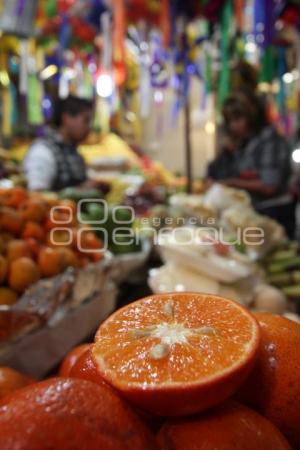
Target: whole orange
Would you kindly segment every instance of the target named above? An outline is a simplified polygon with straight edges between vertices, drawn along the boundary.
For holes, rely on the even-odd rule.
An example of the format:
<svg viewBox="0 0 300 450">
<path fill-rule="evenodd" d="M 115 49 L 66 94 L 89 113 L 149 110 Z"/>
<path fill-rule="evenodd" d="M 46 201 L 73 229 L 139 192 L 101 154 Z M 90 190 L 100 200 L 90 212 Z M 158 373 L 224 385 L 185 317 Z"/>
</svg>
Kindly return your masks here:
<svg viewBox="0 0 300 450">
<path fill-rule="evenodd" d="M 58 248 L 54 248 L 46 247 L 42 248 L 38 256 L 38 264 L 41 272 L 44 277 L 51 277 L 60 274 L 65 268 L 65 262 L 63 252 Z"/>
<path fill-rule="evenodd" d="M 26 240 L 32 238 L 42 242 L 45 240 L 45 232 L 41 225 L 35 222 L 27 222 L 24 227 L 22 234 L 22 238 Z"/>
<path fill-rule="evenodd" d="M 6 278 L 8 270 L 8 264 L 7 260 L 4 256 L 0 255 L 0 284 L 4 282 Z"/>
<path fill-rule="evenodd" d="M 9 288 L 5 287 L 0 287 L 0 305 L 9 305 L 9 306 L 13 305 L 17 302 L 18 298 L 18 294 L 16 292 Z"/>
<path fill-rule="evenodd" d="M 61 249 L 62 255 L 63 253 L 64 265 L 66 267 L 79 267 L 79 260 L 75 252 L 71 249 L 62 247 Z"/>
<path fill-rule="evenodd" d="M 9 273 L 9 285 L 15 292 L 21 293 L 25 291 L 28 287 L 37 282 L 40 278 L 40 272 L 38 267 L 36 263 L 32 260 L 26 257 L 22 257 L 12 262 L 10 266 Z"/>
<path fill-rule="evenodd" d="M 28 196 L 28 192 L 24 188 L 20 187 L 16 187 L 9 189 L 5 192 L 4 197 L 4 204 L 7 206 L 14 208 L 18 208 L 21 204 L 27 200 Z"/>
<path fill-rule="evenodd" d="M 284 437 L 274 425 L 266 419 L 254 411 L 244 406 L 234 402 L 228 402 L 202 415 L 177 421 L 167 422 L 162 428 L 159 434 L 159 441 L 163 450 L 254 450 L 266 450 L 270 449 L 283 450 L 292 450 L 290 446 Z"/>
<path fill-rule="evenodd" d="M 286 435 L 289 440 L 296 448 L 300 448 L 300 331 L 300 325 L 280 316 L 269 314 L 260 313 L 256 315 L 261 328 L 261 343 L 256 364 L 248 379 L 239 392 L 238 398 L 254 408 L 271 421 Z"/>
<path fill-rule="evenodd" d="M 19 450 L 23 449 L 38 450 L 52 449 L 59 450 L 158 450 L 158 446 L 154 437 L 122 399 L 108 387 L 97 385 L 88 381 L 64 378 L 54 378 L 25 388 L 4 399 L 0 405 L 0 450 Z"/>
<path fill-rule="evenodd" d="M 5 207 L 0 207 L 0 227 L 1 231 L 6 231 L 16 236 L 19 236 L 23 228 L 23 219 L 20 213 L 17 211 L 11 208 Z"/>
<path fill-rule="evenodd" d="M 74 349 L 67 354 L 62 363 L 59 372 L 59 376 L 63 377 L 67 377 L 70 376 L 71 371 L 74 366 L 82 355 L 88 350 L 90 349 L 91 345 L 92 344 L 84 344 L 74 348 Z"/>
<path fill-rule="evenodd" d="M 20 210 L 21 215 L 25 221 L 37 222 L 38 223 L 42 222 L 46 217 L 47 213 L 47 204 L 43 200 L 36 198 L 31 198 L 26 201 L 21 205 Z"/>
<path fill-rule="evenodd" d="M 72 368 L 69 376 L 72 378 L 84 379 L 101 385 L 106 384 L 104 380 L 100 377 L 98 372 L 97 367 L 92 357 L 92 351 L 91 353 L 92 346 L 91 344 L 90 348 L 83 353 L 76 362 Z"/>
<path fill-rule="evenodd" d="M 36 382 L 35 380 L 31 378 L 20 373 L 13 369 L 5 367 L 0 367 L 0 399 L 14 392 L 19 389 Z"/>
<path fill-rule="evenodd" d="M 34 238 L 28 238 L 25 240 L 31 252 L 34 257 L 34 259 L 37 259 L 40 252 L 42 248 L 42 243 L 37 240 Z"/>
<path fill-rule="evenodd" d="M 29 247 L 26 241 L 14 239 L 15 240 L 12 240 L 8 243 L 6 253 L 9 264 L 10 263 L 22 257 L 26 257 L 30 258 L 31 256 L 31 252 Z"/>
</svg>

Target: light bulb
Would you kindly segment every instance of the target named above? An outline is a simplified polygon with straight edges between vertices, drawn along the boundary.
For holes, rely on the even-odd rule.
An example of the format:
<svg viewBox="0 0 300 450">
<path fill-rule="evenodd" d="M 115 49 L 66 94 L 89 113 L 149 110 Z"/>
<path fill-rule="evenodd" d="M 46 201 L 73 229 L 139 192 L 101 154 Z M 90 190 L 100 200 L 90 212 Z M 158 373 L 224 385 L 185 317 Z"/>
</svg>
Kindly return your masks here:
<svg viewBox="0 0 300 450">
<path fill-rule="evenodd" d="M 100 97 L 104 98 L 108 98 L 112 96 L 114 89 L 114 84 L 111 75 L 107 74 L 102 74 L 97 78 L 96 87 L 97 93 Z"/>
</svg>

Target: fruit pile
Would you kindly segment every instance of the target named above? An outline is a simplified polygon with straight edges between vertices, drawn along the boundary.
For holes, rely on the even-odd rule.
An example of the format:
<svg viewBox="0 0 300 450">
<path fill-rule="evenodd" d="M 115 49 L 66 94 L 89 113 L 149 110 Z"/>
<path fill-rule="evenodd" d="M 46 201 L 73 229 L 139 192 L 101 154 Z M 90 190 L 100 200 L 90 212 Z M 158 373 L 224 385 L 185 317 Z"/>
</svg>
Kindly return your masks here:
<svg viewBox="0 0 300 450">
<path fill-rule="evenodd" d="M 41 278 L 52 277 L 61 273 L 68 267 L 84 267 L 91 262 L 97 262 L 104 256 L 101 251 L 102 245 L 101 240 L 97 238 L 93 231 L 87 228 L 80 230 L 76 215 L 76 205 L 71 201 L 66 201 L 49 198 L 37 193 L 31 194 L 20 186 L 10 189 L 4 189 L 0 191 L 0 305 L 13 305 L 25 290 Z M 81 246 L 79 251 L 78 242 L 79 236 Z"/>
<path fill-rule="evenodd" d="M 263 265 L 266 270 L 268 282 L 278 288 L 291 300 L 300 300 L 300 247 L 299 242 L 289 242 L 288 244 L 272 253 L 263 261 Z"/>
<path fill-rule="evenodd" d="M 116 312 L 101 325 L 96 335 L 94 344 L 77 347 L 68 355 L 61 366 L 59 377 L 33 384 L 20 389 L 21 379 L 4 380 L 4 385 L 9 387 L 0 402 L 0 450 L 44 450 L 46 441 L 48 449 L 115 450 L 252 450 L 298 450 L 300 446 L 300 325 L 279 316 L 259 314 L 255 317 L 238 304 L 223 298 L 205 294 L 177 293 L 150 297 L 131 304 Z M 25 378 L 23 384 L 27 385 L 32 381 Z M 16 390 L 11 394 L 15 382 Z"/>
</svg>

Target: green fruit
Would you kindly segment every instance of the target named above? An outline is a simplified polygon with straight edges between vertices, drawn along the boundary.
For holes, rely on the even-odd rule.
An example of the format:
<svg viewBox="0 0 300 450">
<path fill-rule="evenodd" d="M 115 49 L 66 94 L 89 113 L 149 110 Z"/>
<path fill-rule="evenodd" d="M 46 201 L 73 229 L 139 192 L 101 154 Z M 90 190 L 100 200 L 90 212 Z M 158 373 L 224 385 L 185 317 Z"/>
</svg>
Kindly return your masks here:
<svg viewBox="0 0 300 450">
<path fill-rule="evenodd" d="M 116 208 L 115 215 L 115 219 L 118 224 L 132 224 L 134 220 L 133 214 L 131 212 L 128 208 Z"/>
<path fill-rule="evenodd" d="M 87 213 L 90 217 L 92 222 L 93 221 L 101 221 L 104 219 L 105 215 L 105 206 L 99 203 L 88 203 L 86 209 Z"/>
</svg>

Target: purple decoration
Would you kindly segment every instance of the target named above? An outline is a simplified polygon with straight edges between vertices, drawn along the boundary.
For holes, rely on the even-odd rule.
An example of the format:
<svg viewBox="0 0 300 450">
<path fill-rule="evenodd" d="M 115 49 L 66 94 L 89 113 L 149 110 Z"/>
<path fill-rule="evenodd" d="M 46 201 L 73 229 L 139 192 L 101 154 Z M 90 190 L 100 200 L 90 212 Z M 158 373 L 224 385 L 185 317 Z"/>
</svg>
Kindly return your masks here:
<svg viewBox="0 0 300 450">
<path fill-rule="evenodd" d="M 26 0 L 17 0 L 16 5 L 16 9 L 15 13 L 18 17 L 22 16 L 22 15 L 24 12 Z"/>
<path fill-rule="evenodd" d="M 278 3 L 274 0 L 255 0 L 254 13 L 254 33 L 256 42 L 259 47 L 264 48 L 268 47 L 273 43 L 275 28 L 276 17 L 278 13 Z"/>
</svg>

